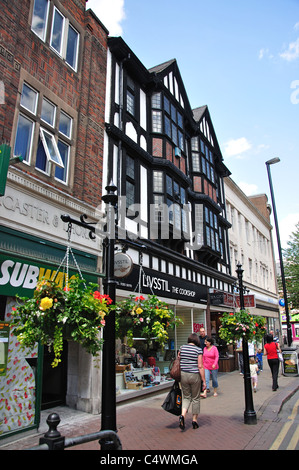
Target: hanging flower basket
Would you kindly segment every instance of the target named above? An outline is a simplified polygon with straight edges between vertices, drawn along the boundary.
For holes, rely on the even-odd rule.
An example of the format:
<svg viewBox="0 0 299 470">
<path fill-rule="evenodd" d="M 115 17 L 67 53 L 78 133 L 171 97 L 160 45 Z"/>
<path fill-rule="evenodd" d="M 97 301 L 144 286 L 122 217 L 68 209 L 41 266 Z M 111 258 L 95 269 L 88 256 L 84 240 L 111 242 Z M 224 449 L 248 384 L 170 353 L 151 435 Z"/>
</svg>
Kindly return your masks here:
<svg viewBox="0 0 299 470">
<path fill-rule="evenodd" d="M 254 341 L 252 340 L 261 341 L 266 331 L 265 325 L 266 321 L 264 317 L 252 315 L 244 310 L 240 310 L 239 312 L 231 313 L 224 313 L 221 319 L 221 326 L 219 330 L 219 334 L 220 338 L 224 340 L 228 343 L 232 343 L 239 340 L 244 338 L 250 341 Z"/>
<path fill-rule="evenodd" d="M 183 323 L 180 319 L 176 318 L 175 313 L 168 307 L 167 303 L 160 300 L 154 295 L 149 295 L 146 300 L 142 295 L 138 297 L 131 296 L 125 300 L 115 304 L 116 337 L 121 338 L 127 337 L 127 344 L 132 347 L 134 338 L 143 338 L 148 341 L 154 338 L 163 347 L 169 338 L 168 333 L 169 329 Z"/>
<path fill-rule="evenodd" d="M 15 327 L 13 332 L 24 347 L 33 347 L 39 341 L 54 351 L 54 360 L 51 367 L 56 367 L 61 360 L 61 355 L 63 348 L 63 340 L 71 340 L 82 345 L 85 350 L 94 356 L 98 354 L 102 347 L 103 340 L 99 336 L 99 332 L 105 325 L 105 317 L 110 311 L 111 300 L 107 295 L 102 295 L 97 291 L 98 285 L 90 282 L 84 289 L 85 280 L 75 277 L 69 280 L 67 287 L 62 288 L 54 281 L 45 279 L 38 282 L 32 299 L 18 297 L 20 303 L 18 307 L 13 309 L 13 321 L 11 325 Z"/>
</svg>

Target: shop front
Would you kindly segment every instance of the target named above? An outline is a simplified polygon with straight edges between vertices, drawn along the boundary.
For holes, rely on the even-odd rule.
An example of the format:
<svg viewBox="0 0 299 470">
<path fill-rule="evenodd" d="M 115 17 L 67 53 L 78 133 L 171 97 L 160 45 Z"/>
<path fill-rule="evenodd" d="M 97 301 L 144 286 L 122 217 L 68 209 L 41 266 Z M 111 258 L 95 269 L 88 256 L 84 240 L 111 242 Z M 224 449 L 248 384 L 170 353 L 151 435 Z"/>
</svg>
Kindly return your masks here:
<svg viewBox="0 0 299 470">
<path fill-rule="evenodd" d="M 221 323 L 222 313 L 229 311 L 234 311 L 235 307 L 235 295 L 230 293 L 225 292 L 214 289 L 210 289 L 209 295 L 210 313 L 211 335 L 214 339 L 214 343 L 217 347 L 219 352 L 219 372 L 230 372 L 238 368 L 238 359 L 234 348 L 232 345 L 228 345 L 220 338 L 218 334 Z"/>
<path fill-rule="evenodd" d="M 291 318 L 289 319 L 291 328 L 292 337 L 292 341 L 295 346 L 299 346 L 299 314 L 297 310 L 293 311 L 292 310 L 289 316 Z M 285 312 L 283 307 L 283 311 L 281 313 L 282 333 L 282 337 L 281 344 L 286 346 L 287 342 L 287 320 Z"/>
<path fill-rule="evenodd" d="M 132 393 L 138 391 L 143 393 L 147 390 L 151 390 L 164 386 L 170 379 L 169 373 L 172 361 L 175 357 L 181 345 L 186 343 L 190 332 L 198 332 L 200 326 L 206 326 L 207 290 L 205 286 L 161 272 L 134 264 L 126 277 L 118 278 L 117 291 L 117 302 L 131 297 L 156 295 L 159 300 L 167 303 L 169 307 L 181 321 L 178 326 L 168 331 L 168 340 L 162 347 L 155 337 L 148 341 L 144 338 L 133 337 L 133 343 L 128 344 L 126 337 L 116 339 L 116 373 L 117 395 L 118 401 Z"/>
<path fill-rule="evenodd" d="M 220 338 L 218 334 L 221 323 L 221 319 L 224 312 L 233 312 L 240 309 L 240 298 L 238 294 L 229 293 L 218 291 L 214 289 L 210 289 L 209 296 L 211 327 L 211 332 L 219 351 L 219 370 L 222 372 L 229 372 L 238 369 L 238 356 L 235 345 L 228 345 Z M 244 295 L 244 308 L 253 316 L 263 316 L 266 320 L 266 327 L 267 331 L 272 331 L 279 332 L 280 328 L 277 304 L 277 298 L 273 296 L 266 296 L 254 291 L 251 291 Z M 258 347 L 263 347 L 262 343 L 252 345 L 255 352 Z"/>
<path fill-rule="evenodd" d="M 23 348 L 10 328 L 11 314 L 17 302 L 16 296 L 31 298 L 37 283 L 41 278 L 52 279 L 55 275 L 58 283 L 64 285 L 66 272 L 62 269 L 58 270 L 59 265 L 65 254 L 65 246 L 0 225 L 0 395 L 0 437 L 26 429 L 39 426 L 40 410 L 54 406 L 66 403 L 69 385 L 68 380 L 68 364 L 67 343 L 64 349 L 64 355 L 60 364 L 54 370 L 51 366 L 52 358 L 48 348 L 37 345 L 34 349 Z M 83 275 L 87 281 L 97 282 L 97 256 L 74 250 L 77 262 L 81 266 Z M 69 275 L 77 274 L 75 263 L 70 263 Z"/>
</svg>

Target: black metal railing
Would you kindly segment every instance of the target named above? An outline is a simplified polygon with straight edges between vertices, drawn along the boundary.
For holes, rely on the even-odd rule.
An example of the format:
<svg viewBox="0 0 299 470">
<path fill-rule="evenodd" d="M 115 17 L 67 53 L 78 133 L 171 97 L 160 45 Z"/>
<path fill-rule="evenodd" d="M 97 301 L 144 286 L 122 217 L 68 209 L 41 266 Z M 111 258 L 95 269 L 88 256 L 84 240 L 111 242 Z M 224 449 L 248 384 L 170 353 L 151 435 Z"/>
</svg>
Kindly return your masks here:
<svg viewBox="0 0 299 470">
<path fill-rule="evenodd" d="M 57 413 L 53 413 L 48 416 L 46 421 L 48 425 L 49 429 L 39 441 L 39 445 L 25 449 L 28 450 L 63 450 L 67 448 L 97 440 L 99 441 L 99 446 L 103 442 L 109 442 L 111 446 L 110 448 L 116 450 L 122 450 L 121 442 L 116 432 L 114 431 L 106 430 L 75 437 L 67 438 L 61 435 L 57 428 L 60 422 L 60 418 Z"/>
</svg>

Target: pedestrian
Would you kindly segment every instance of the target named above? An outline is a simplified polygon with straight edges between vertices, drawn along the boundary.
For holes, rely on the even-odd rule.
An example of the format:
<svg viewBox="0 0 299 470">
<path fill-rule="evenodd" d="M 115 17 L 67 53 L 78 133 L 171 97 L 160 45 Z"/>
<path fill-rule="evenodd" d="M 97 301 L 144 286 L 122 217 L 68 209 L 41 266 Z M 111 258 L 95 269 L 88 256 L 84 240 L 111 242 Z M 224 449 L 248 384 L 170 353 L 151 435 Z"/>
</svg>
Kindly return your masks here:
<svg viewBox="0 0 299 470">
<path fill-rule="evenodd" d="M 259 371 L 262 371 L 263 369 L 263 352 L 261 348 L 259 348 L 257 352 L 256 356 L 258 363 L 258 367 Z"/>
<path fill-rule="evenodd" d="M 199 332 L 199 337 L 200 347 L 203 351 L 204 350 L 205 344 L 205 340 L 207 337 L 205 330 L 205 328 L 204 327 L 200 327 Z"/>
<path fill-rule="evenodd" d="M 214 339 L 211 337 L 207 337 L 205 341 L 206 346 L 203 353 L 203 364 L 205 372 L 206 386 L 208 390 L 209 388 L 210 377 L 212 380 L 212 385 L 214 389 L 214 397 L 218 396 L 217 392 L 218 386 L 219 353 L 217 348 L 214 344 Z M 204 390 L 200 397 L 206 398 L 207 394 L 207 390 Z"/>
<path fill-rule="evenodd" d="M 278 387 L 278 381 L 279 363 L 278 352 L 282 353 L 281 352 L 281 351 L 279 343 L 274 342 L 273 337 L 273 335 L 269 334 L 267 335 L 266 336 L 266 343 L 264 346 L 264 355 L 267 356 L 268 363 L 271 370 L 272 378 L 272 391 L 276 391 Z"/>
<path fill-rule="evenodd" d="M 254 357 L 251 357 L 249 361 L 250 371 L 250 373 L 253 389 L 255 393 L 257 391 L 258 375 L 258 366 Z"/>
<path fill-rule="evenodd" d="M 199 336 L 200 348 L 204 351 L 205 346 L 205 342 L 206 336 L 207 338 L 206 332 L 204 327 L 200 327 L 199 332 Z M 202 387 L 201 390 L 202 393 L 204 391 Z M 208 392 L 211 390 L 207 390 Z"/>
<path fill-rule="evenodd" d="M 279 341 L 278 332 L 278 330 L 276 330 L 276 335 L 273 330 L 270 330 L 269 335 L 270 333 L 273 337 L 273 341 L 276 343 L 280 342 Z"/>
<path fill-rule="evenodd" d="M 192 423 L 193 429 L 199 428 L 197 421 L 200 410 L 200 399 L 201 383 L 203 383 L 203 389 L 207 388 L 206 387 L 203 363 L 203 352 L 199 345 L 199 336 L 195 333 L 193 333 L 188 336 L 187 344 L 181 346 L 178 355 L 180 359 L 181 377 L 182 403 L 182 412 L 179 418 L 179 426 L 183 431 L 185 428 L 185 418 L 190 406 L 192 407 Z"/>
</svg>

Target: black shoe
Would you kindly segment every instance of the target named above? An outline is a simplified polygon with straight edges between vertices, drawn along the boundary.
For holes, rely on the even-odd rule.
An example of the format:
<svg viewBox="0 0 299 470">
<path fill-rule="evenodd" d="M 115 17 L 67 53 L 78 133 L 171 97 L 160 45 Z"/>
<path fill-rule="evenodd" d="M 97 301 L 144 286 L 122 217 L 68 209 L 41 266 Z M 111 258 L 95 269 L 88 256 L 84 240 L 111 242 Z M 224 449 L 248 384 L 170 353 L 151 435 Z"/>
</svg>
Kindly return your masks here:
<svg viewBox="0 0 299 470">
<path fill-rule="evenodd" d="M 179 427 L 183 430 L 185 429 L 185 425 L 184 418 L 182 415 L 179 417 Z"/>
<path fill-rule="evenodd" d="M 192 423 L 193 429 L 197 429 L 199 426 L 197 422 L 196 421 L 192 421 Z"/>
</svg>

